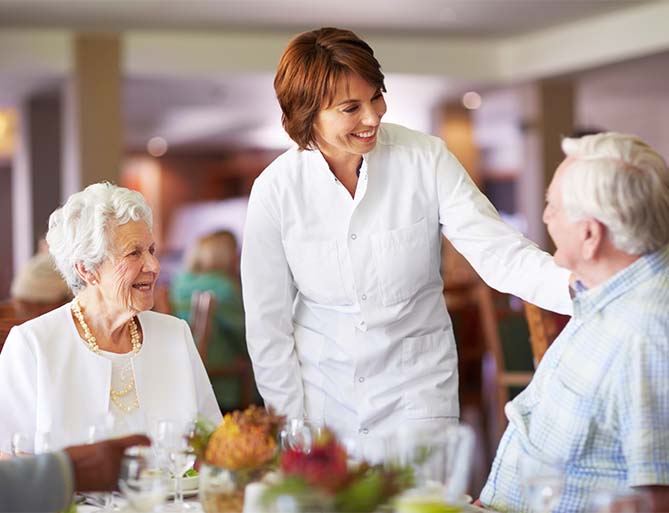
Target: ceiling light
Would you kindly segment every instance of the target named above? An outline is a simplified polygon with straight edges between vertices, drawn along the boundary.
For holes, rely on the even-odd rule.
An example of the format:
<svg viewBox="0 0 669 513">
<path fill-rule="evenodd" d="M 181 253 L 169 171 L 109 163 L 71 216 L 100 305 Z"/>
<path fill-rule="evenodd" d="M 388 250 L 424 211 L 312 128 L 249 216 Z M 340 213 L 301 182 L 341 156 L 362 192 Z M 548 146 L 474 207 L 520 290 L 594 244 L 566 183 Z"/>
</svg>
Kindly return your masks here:
<svg viewBox="0 0 669 513">
<path fill-rule="evenodd" d="M 160 137 L 153 137 L 148 141 L 147 148 L 148 153 L 154 157 L 161 157 L 167 152 L 168 148 L 168 143 L 164 138 Z"/>
<path fill-rule="evenodd" d="M 482 99 L 479 93 L 473 91 L 469 91 L 464 94 L 462 98 L 462 103 L 464 107 L 470 110 L 475 110 L 481 107 L 482 103 Z"/>
</svg>

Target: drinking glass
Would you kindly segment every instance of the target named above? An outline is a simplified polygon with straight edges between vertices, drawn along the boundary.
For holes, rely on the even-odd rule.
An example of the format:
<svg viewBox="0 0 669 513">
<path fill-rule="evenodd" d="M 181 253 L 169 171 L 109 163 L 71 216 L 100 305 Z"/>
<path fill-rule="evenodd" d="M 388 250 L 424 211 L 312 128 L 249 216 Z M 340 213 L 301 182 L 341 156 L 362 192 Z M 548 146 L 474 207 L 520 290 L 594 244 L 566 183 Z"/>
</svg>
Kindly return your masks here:
<svg viewBox="0 0 669 513">
<path fill-rule="evenodd" d="M 416 484 L 418 491 L 426 497 L 438 498 L 450 504 L 457 504 L 465 502 L 466 493 L 471 471 L 475 439 L 475 435 L 471 427 L 463 424 L 448 426 L 438 433 L 403 432 L 397 440 L 396 450 L 402 463 L 411 465 L 414 470 Z"/>
<path fill-rule="evenodd" d="M 194 509 L 183 501 L 183 474 L 192 467 L 195 461 L 195 454 L 189 444 L 189 438 L 193 431 L 195 425 L 191 422 L 172 420 L 162 420 L 157 423 L 154 433 L 154 443 L 157 454 L 162 466 L 171 472 L 174 478 L 174 488 L 175 498 L 173 503 L 166 506 L 165 511 L 189 511 Z"/>
<path fill-rule="evenodd" d="M 134 510 L 140 513 L 156 511 L 165 502 L 168 491 L 168 477 L 166 471 L 158 467 L 154 451 L 150 447 L 134 446 L 125 450 L 120 469 L 119 478 L 119 488 Z"/>
<path fill-rule="evenodd" d="M 310 453 L 314 442 L 322 433 L 323 425 L 319 423 L 305 419 L 299 419 L 295 418 L 287 421 L 280 433 L 280 443 L 282 450 L 286 450 L 291 449 L 306 453 Z"/>
<path fill-rule="evenodd" d="M 521 484 L 525 497 L 531 510 L 536 513 L 549 513 L 555 509 L 559 504 L 564 484 L 564 473 L 561 465 L 555 462 L 551 463 L 543 461 L 537 457 L 526 453 L 522 453 L 519 459 L 519 465 Z"/>
<path fill-rule="evenodd" d="M 88 425 L 86 435 L 87 443 L 92 444 L 114 437 L 114 427 L 115 423 L 114 418 L 110 413 L 106 413 L 94 419 L 92 423 Z M 95 493 L 104 503 L 102 512 L 111 512 L 118 511 L 119 507 L 115 503 L 112 491 Z"/>
<path fill-rule="evenodd" d="M 29 457 L 35 454 L 35 445 L 33 437 L 25 433 L 16 432 L 12 434 L 11 443 L 11 454 L 15 457 Z"/>
</svg>

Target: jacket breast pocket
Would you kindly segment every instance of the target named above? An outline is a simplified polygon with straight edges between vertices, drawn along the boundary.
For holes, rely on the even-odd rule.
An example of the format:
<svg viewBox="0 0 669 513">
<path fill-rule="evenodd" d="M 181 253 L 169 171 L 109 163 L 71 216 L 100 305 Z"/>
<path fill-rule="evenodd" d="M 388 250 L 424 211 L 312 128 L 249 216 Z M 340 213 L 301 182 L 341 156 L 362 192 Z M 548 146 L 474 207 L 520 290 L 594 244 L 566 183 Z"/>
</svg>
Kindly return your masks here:
<svg viewBox="0 0 669 513">
<path fill-rule="evenodd" d="M 345 292 L 340 266 L 339 245 L 336 240 L 324 241 L 312 241 L 293 240 L 284 242 L 287 260 L 297 288 L 304 297 L 316 303 L 334 305 L 345 305 L 350 303 Z"/>
<path fill-rule="evenodd" d="M 419 221 L 408 226 L 399 228 L 391 231 L 373 234 L 371 238 L 374 262 L 379 282 L 381 299 L 384 306 L 389 306 L 406 300 L 427 283 L 432 265 L 432 261 L 426 220 L 424 218 Z"/>
</svg>

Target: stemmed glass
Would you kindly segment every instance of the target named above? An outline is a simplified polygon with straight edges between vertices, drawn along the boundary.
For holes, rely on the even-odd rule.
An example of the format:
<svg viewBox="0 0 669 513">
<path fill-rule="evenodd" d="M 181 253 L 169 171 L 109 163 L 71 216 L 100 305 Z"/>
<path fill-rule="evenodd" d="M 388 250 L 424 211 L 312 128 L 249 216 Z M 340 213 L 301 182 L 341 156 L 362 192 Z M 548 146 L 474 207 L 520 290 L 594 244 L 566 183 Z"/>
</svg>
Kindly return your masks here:
<svg viewBox="0 0 669 513">
<path fill-rule="evenodd" d="M 90 444 L 96 443 L 113 437 L 115 432 L 115 423 L 114 418 L 109 412 L 98 417 L 88 426 L 86 436 L 87 443 Z M 115 504 L 112 492 L 100 492 L 98 496 L 102 498 L 104 502 L 102 512 L 116 511 L 120 508 Z"/>
<path fill-rule="evenodd" d="M 164 466 L 170 471 L 174 478 L 175 488 L 175 496 L 174 503 L 167 506 L 165 511 L 189 511 L 194 509 L 183 501 L 183 474 L 192 467 L 195 461 L 195 454 L 189 444 L 189 438 L 193 431 L 194 423 L 172 420 L 162 420 L 157 423 L 154 434 L 154 445 L 159 458 Z"/>
<path fill-rule="evenodd" d="M 26 457 L 38 454 L 49 452 L 51 448 L 50 432 L 38 431 L 34 436 L 21 432 L 16 432 L 12 434 L 11 443 L 11 454 L 15 457 Z"/>
<path fill-rule="evenodd" d="M 549 513 L 555 509 L 559 504 L 564 484 L 564 473 L 561 465 L 554 463 L 548 463 L 526 453 L 521 453 L 519 460 L 519 465 L 521 484 L 526 499 L 531 510 L 536 513 Z"/>
<path fill-rule="evenodd" d="M 323 427 L 321 424 L 304 419 L 293 418 L 287 421 L 280 433 L 280 442 L 282 450 L 292 449 L 309 454 L 314 442 L 321 434 Z"/>
<path fill-rule="evenodd" d="M 154 451 L 149 447 L 135 446 L 126 449 L 121 464 L 119 478 L 119 488 L 134 510 L 141 513 L 156 511 L 164 502 L 167 496 L 168 478 L 166 471 L 158 467 Z"/>
<path fill-rule="evenodd" d="M 398 511 L 405 511 L 420 507 L 430 507 L 430 505 L 456 506 L 465 502 L 470 475 L 475 441 L 475 436 L 471 427 L 463 424 L 449 426 L 437 434 L 429 432 L 413 432 L 404 430 L 398 435 L 395 449 L 401 463 L 411 465 L 414 469 L 416 488 L 406 494 L 399 500 Z"/>
<path fill-rule="evenodd" d="M 31 457 L 35 452 L 35 446 L 34 439 L 30 436 L 24 433 L 17 432 L 12 434 L 11 443 L 11 453 L 13 457 Z"/>
</svg>

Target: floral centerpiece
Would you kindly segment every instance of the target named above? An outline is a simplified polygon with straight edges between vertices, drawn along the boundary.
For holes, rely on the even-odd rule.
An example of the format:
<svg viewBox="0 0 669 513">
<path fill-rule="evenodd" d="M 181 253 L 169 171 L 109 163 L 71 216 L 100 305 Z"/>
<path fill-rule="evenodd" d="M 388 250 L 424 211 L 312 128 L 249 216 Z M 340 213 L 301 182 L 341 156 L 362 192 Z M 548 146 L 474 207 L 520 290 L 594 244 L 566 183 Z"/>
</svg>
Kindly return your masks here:
<svg viewBox="0 0 669 513">
<path fill-rule="evenodd" d="M 291 448 L 284 451 L 280 456 L 279 464 L 281 476 L 278 481 L 270 485 L 264 494 L 263 501 L 266 508 L 271 509 L 271 505 L 277 501 L 287 499 L 295 501 L 296 509 L 300 511 L 321 512 L 365 513 L 376 511 L 394 497 L 413 485 L 413 473 L 411 468 L 388 464 L 371 465 L 365 461 L 352 462 L 345 448 L 330 431 L 324 430 L 309 449 Z"/>
<path fill-rule="evenodd" d="M 257 406 L 252 406 L 243 411 L 236 411 L 225 415 L 220 425 L 216 427 L 210 423 L 201 421 L 196 424 L 195 432 L 190 441 L 195 452 L 201 462 L 200 473 L 200 499 L 203 509 L 208 513 L 243 511 L 244 487 L 249 483 L 261 479 L 265 473 L 276 467 L 278 450 L 277 445 L 277 434 L 285 419 Z"/>
</svg>

